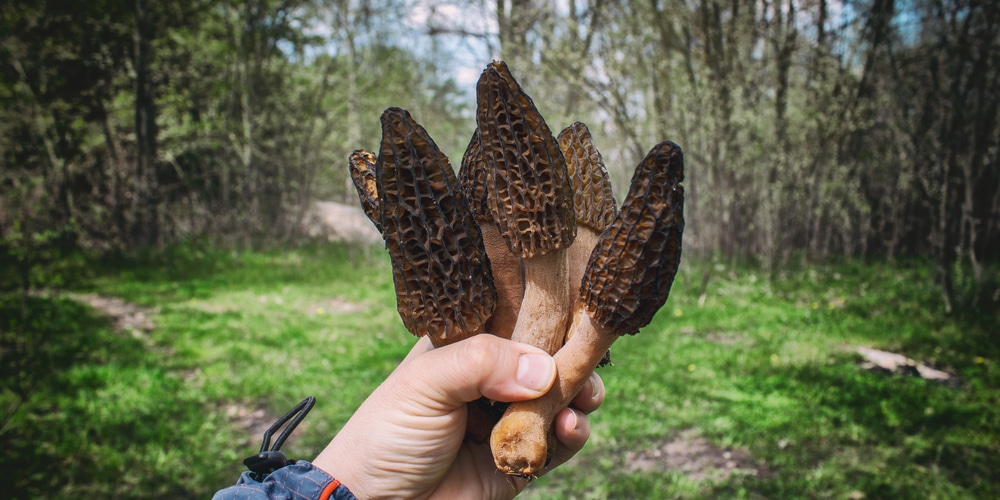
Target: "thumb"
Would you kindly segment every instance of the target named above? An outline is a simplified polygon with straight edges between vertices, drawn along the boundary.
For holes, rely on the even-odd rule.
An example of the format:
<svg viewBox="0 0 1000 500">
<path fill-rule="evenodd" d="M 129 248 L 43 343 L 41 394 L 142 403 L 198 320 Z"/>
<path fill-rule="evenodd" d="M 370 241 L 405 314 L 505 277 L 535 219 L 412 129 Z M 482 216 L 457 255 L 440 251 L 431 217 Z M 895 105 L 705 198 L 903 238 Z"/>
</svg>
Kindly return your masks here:
<svg viewBox="0 0 1000 500">
<path fill-rule="evenodd" d="M 447 346 L 433 349 L 410 359 L 399 367 L 392 377 L 402 377 L 402 385 L 409 400 L 416 396 L 445 411 L 457 408 L 482 396 L 495 400 L 509 402 L 537 398 L 549 390 L 554 383 L 556 372 L 555 360 L 542 350 L 535 347 L 486 334 L 481 334 Z"/>
</svg>

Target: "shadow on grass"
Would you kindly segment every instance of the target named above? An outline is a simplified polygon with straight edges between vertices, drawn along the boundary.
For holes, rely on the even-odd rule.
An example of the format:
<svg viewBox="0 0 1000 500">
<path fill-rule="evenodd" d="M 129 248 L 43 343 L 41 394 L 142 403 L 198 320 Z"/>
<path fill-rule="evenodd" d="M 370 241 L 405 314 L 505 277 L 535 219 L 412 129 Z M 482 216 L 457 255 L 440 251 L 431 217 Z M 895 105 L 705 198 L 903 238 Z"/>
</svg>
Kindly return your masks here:
<svg viewBox="0 0 1000 500">
<path fill-rule="evenodd" d="M 795 492 L 819 496 L 862 493 L 868 498 L 985 497 L 996 488 L 996 456 L 1000 451 L 995 440 L 998 431 L 996 413 L 988 396 L 966 387 L 951 387 L 917 378 L 880 374 L 862 370 L 846 357 L 836 357 L 829 364 L 809 365 L 748 377 L 737 383 L 743 391 L 780 395 L 795 403 L 783 409 L 781 423 L 769 428 L 766 417 L 754 413 L 752 408 L 740 408 L 740 402 L 731 405 L 730 414 L 740 420 L 735 431 L 752 441 L 755 435 L 764 437 L 752 448 L 779 473 L 772 479 L 749 478 L 713 489 L 712 496 L 724 497 L 753 491 L 768 497 L 782 497 Z M 777 436 L 783 437 L 786 446 L 770 441 Z"/>
<path fill-rule="evenodd" d="M 684 497 L 697 498 L 990 498 L 999 484 L 995 473 L 1000 447 L 996 438 L 1000 430 L 993 393 L 966 386 L 951 387 L 918 379 L 863 371 L 849 356 L 832 357 L 828 363 L 782 368 L 757 368 L 732 381 L 732 389 L 698 394 L 699 399 L 712 401 L 714 408 L 725 409 L 725 425 L 706 418 L 697 426 L 711 442 L 732 444 L 748 449 L 770 472 L 760 475 L 736 474 L 721 481 L 698 479 L 681 468 L 636 473 L 622 459 L 635 447 L 631 442 L 609 454 L 612 458 L 590 456 L 589 460 L 611 460 L 608 464 L 592 463 L 590 469 L 599 468 L 609 475 L 600 485 L 604 498 Z M 593 471 L 572 471 L 586 478 Z"/>
<path fill-rule="evenodd" d="M 113 331 L 107 319 L 98 316 L 86 306 L 67 299 L 30 297 L 22 310 L 21 296 L 0 295 L 0 354 L 0 378 L 3 426 L 0 430 L 0 470 L 8 471 L 4 497 L 27 498 L 80 494 L 105 498 L 135 496 L 169 498 L 208 495 L 209 491 L 190 491 L 187 484 L 219 484 L 220 478 L 206 477 L 210 460 L 182 450 L 198 450 L 200 439 L 212 439 L 211 434 L 226 435 L 225 429 L 212 429 L 215 418 L 205 414 L 205 405 L 196 394 L 190 392 L 177 377 L 160 369 L 141 340 Z"/>
</svg>

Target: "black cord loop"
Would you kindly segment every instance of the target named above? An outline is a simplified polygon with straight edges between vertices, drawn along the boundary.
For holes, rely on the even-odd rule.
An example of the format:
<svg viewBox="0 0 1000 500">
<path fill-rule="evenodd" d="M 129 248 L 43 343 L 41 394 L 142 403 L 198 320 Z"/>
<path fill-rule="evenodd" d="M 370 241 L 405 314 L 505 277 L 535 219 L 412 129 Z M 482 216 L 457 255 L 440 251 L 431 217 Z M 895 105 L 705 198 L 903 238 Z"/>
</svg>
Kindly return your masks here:
<svg viewBox="0 0 1000 500">
<path fill-rule="evenodd" d="M 295 460 L 287 459 L 280 449 L 290 435 L 312 409 L 315 403 L 315 397 L 309 396 L 299 403 L 283 416 L 274 422 L 264 433 L 261 448 L 258 454 L 246 458 L 243 462 L 250 471 L 250 476 L 257 481 L 262 481 L 264 477 L 285 466 L 295 463 Z M 269 448 L 272 435 L 287 422 L 288 424 L 275 441 L 273 447 Z"/>
</svg>

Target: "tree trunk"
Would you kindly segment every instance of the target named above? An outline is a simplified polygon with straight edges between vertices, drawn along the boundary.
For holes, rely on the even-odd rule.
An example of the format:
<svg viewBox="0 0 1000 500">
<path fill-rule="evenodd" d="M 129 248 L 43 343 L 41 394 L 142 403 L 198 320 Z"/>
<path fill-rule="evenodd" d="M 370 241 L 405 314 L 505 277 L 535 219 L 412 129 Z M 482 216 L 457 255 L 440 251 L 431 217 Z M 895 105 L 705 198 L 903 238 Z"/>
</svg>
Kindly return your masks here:
<svg viewBox="0 0 1000 500">
<path fill-rule="evenodd" d="M 527 41 L 527 34 L 533 26 L 536 8 L 532 0 L 497 0 L 497 16 L 499 32 L 500 56 L 513 68 L 522 68 L 518 76 L 519 81 L 524 85 L 530 74 L 526 70 L 531 67 L 531 56 Z"/>
<path fill-rule="evenodd" d="M 119 244 L 124 244 L 128 238 L 128 225 L 126 215 L 127 205 L 122 184 L 122 173 L 128 169 L 128 165 L 121 151 L 121 147 L 112 129 L 111 121 L 103 102 L 99 101 L 95 105 L 100 116 L 101 125 L 110 159 L 109 165 L 111 185 L 109 189 L 110 193 L 110 206 L 115 227 L 115 233 Z"/>
<path fill-rule="evenodd" d="M 135 66 L 136 70 L 135 125 L 136 136 L 135 215 L 133 222 L 133 240 L 140 245 L 153 246 L 159 242 L 158 190 L 156 170 L 157 136 L 155 95 L 151 72 L 152 48 L 151 44 L 152 32 L 146 0 L 135 0 Z"/>
</svg>

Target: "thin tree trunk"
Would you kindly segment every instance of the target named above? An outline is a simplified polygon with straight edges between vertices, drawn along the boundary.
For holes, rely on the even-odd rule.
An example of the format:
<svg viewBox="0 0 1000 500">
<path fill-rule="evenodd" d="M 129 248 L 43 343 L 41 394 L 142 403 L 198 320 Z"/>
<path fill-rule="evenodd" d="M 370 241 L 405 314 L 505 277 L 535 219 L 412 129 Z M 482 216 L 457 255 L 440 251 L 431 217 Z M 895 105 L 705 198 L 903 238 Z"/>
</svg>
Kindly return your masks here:
<svg viewBox="0 0 1000 500">
<path fill-rule="evenodd" d="M 113 133 L 109 116 L 103 103 L 98 101 L 97 105 L 101 118 L 101 125 L 110 158 L 110 174 L 111 210 L 117 234 L 120 239 L 119 244 L 123 244 L 128 236 L 128 225 L 125 213 L 127 209 L 127 204 L 123 198 L 124 192 L 122 184 L 122 172 L 127 169 L 120 145 Z"/>
<path fill-rule="evenodd" d="M 157 154 L 157 136 L 155 98 L 151 72 L 152 49 L 151 44 L 151 27 L 146 0 L 135 0 L 135 43 L 136 77 L 135 124 L 137 148 L 136 161 L 136 201 L 135 205 L 136 215 L 134 219 L 133 234 L 134 241 L 141 245 L 150 246 L 157 244 L 159 240 L 158 207 L 158 189 L 155 165 Z"/>
</svg>

